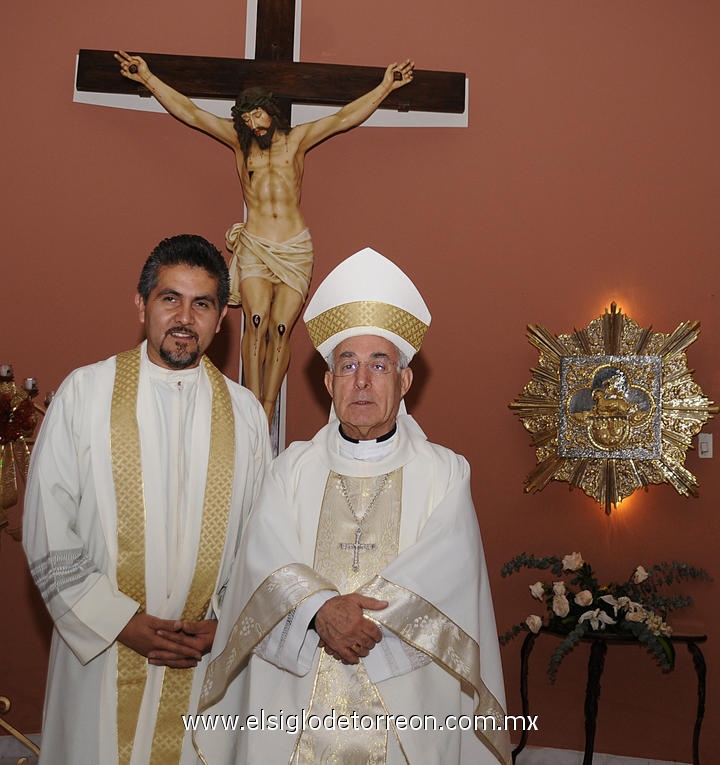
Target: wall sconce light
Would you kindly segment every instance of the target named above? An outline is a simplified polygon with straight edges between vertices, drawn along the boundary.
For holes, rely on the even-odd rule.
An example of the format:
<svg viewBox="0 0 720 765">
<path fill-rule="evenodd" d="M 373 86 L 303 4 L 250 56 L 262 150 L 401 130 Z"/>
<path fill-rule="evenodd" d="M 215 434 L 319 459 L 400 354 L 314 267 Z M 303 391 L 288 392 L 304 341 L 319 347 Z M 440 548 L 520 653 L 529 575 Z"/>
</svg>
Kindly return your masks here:
<svg viewBox="0 0 720 765">
<path fill-rule="evenodd" d="M 646 490 L 650 484 L 669 483 L 681 494 L 697 496 L 697 479 L 684 465 L 687 450 L 705 422 L 718 410 L 692 379 L 692 370 L 688 370 L 685 351 L 699 336 L 700 322 L 683 322 L 669 335 L 642 328 L 613 304 L 583 330 L 556 337 L 542 326 L 528 326 L 528 341 L 539 350 L 538 367 L 518 398 L 509 405 L 532 436 L 531 443 L 536 449 L 537 465 L 525 481 L 525 492 L 539 492 L 552 480 L 569 482 L 570 488 L 578 487 L 605 507 L 605 514 L 640 487 Z"/>
</svg>

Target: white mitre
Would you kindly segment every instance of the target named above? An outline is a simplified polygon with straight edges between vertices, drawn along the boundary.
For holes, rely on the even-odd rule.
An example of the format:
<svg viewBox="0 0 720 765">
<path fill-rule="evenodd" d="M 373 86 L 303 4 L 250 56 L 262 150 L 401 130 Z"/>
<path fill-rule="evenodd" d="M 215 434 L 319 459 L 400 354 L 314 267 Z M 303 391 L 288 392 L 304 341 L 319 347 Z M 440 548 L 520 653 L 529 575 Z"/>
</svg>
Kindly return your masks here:
<svg viewBox="0 0 720 765">
<path fill-rule="evenodd" d="M 419 349 L 431 320 L 431 315 L 418 290 L 406 274 L 391 261 L 371 248 L 365 248 L 340 263 L 322 282 L 309 302 L 303 317 L 313 345 L 325 359 L 338 344 L 350 337 L 369 334 L 383 337 L 393 343 L 410 360 Z"/>
</svg>

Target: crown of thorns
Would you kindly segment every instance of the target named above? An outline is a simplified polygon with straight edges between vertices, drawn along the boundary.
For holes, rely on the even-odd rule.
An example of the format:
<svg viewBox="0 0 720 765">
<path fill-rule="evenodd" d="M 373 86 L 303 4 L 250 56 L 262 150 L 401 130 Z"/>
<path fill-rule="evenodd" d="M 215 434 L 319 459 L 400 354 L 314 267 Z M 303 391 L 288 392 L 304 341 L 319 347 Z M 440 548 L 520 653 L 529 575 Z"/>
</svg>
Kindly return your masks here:
<svg viewBox="0 0 720 765">
<path fill-rule="evenodd" d="M 274 98 L 272 93 L 267 93 L 245 100 L 236 103 L 231 110 L 233 115 L 237 114 L 241 115 L 245 113 L 250 112 L 258 108 L 264 108 L 269 105 L 274 104 Z"/>
</svg>

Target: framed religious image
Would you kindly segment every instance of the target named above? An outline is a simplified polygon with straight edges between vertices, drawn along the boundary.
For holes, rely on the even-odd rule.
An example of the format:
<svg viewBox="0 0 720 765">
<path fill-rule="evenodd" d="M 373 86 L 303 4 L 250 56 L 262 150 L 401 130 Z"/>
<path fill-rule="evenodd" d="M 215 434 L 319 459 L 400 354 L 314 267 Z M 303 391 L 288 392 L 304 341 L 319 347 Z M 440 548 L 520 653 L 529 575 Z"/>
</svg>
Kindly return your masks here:
<svg viewBox="0 0 720 765">
<path fill-rule="evenodd" d="M 551 480 L 564 481 L 582 490 L 604 506 L 606 513 L 638 488 L 647 488 L 650 484 L 668 482 L 682 495 L 697 495 L 697 480 L 684 466 L 686 451 L 705 422 L 718 410 L 703 394 L 687 367 L 685 349 L 699 337 L 699 322 L 685 322 L 668 335 L 641 328 L 614 304 L 586 328 L 556 337 L 541 326 L 528 326 L 528 339 L 539 351 L 538 365 L 521 395 L 509 405 L 532 436 L 532 444 L 536 447 L 537 464 L 526 480 L 526 492 L 541 491 Z"/>
<path fill-rule="evenodd" d="M 567 458 L 619 459 L 658 459 L 662 456 L 661 418 L 662 363 L 659 356 L 567 356 L 560 359 L 560 395 L 558 453 Z"/>
</svg>

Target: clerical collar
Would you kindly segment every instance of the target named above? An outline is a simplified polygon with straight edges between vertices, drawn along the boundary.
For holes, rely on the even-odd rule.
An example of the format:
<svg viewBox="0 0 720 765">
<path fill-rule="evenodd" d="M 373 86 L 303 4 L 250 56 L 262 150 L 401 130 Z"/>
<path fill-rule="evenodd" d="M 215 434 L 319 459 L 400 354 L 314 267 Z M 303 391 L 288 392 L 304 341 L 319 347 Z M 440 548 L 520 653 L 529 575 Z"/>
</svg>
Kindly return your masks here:
<svg viewBox="0 0 720 765">
<path fill-rule="evenodd" d="M 362 441 L 351 438 L 344 433 L 341 424 L 338 428 L 339 437 L 339 450 L 341 456 L 352 459 L 371 461 L 375 461 L 383 459 L 394 449 L 396 439 L 394 438 L 397 432 L 397 424 L 386 434 L 376 439 L 366 441 Z"/>
<path fill-rule="evenodd" d="M 200 373 L 200 369 L 201 365 L 191 368 L 185 369 L 169 369 L 156 364 L 146 357 L 149 373 L 151 378 L 174 385 L 180 382 L 184 384 L 189 384 L 197 380 Z"/>
</svg>

